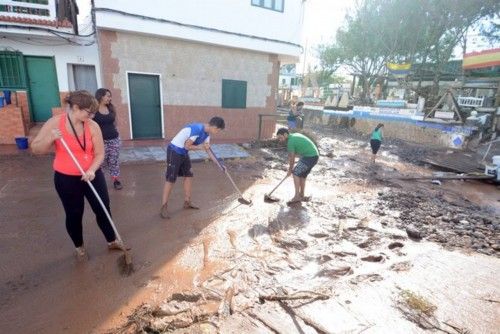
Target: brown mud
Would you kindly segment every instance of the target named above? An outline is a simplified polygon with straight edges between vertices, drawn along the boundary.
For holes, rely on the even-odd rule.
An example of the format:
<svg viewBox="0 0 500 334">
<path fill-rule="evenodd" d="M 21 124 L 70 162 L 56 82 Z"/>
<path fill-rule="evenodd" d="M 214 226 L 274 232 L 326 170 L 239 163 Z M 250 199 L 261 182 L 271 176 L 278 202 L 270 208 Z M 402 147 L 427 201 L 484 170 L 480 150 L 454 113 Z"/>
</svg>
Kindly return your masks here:
<svg viewBox="0 0 500 334">
<path fill-rule="evenodd" d="M 291 178 L 272 194 L 282 200 L 277 203 L 265 203 L 263 198 L 285 175 L 286 152 L 276 143 L 252 149 L 253 158 L 228 162 L 228 167 L 245 196 L 253 200 L 252 207 L 239 204 L 231 186 L 214 166 L 205 163 L 195 164 L 195 202 L 203 208 L 198 211 L 182 211 L 181 184 L 176 187 L 172 204 L 172 220 L 161 220 L 158 215 L 163 166 L 156 164 L 124 166 L 124 189 L 120 192 L 111 191 L 112 210 L 124 239 L 130 245 L 137 273 L 123 279 L 116 270 L 116 253 L 108 253 L 101 236 L 87 211 L 84 236 L 92 259 L 84 265 L 76 265 L 73 260 L 71 243 L 65 233 L 62 210 L 52 186 L 49 159 L 26 158 L 2 162 L 0 234 L 1 241 L 0 311 L 4 315 L 0 323 L 1 332 L 126 333 L 342 333 L 419 332 L 425 330 L 453 333 L 494 333 L 499 326 L 500 285 L 495 277 L 500 270 L 498 190 L 494 186 L 471 181 L 448 181 L 437 187 L 429 181 L 407 181 L 388 179 L 387 175 L 427 174 L 429 170 L 414 163 L 408 152 L 420 152 L 426 148 L 398 147 L 382 148 L 380 160 L 375 166 L 370 165 L 368 146 L 356 137 L 317 131 L 322 157 L 307 182 L 306 193 L 312 195 L 311 200 L 292 207 L 285 205 L 294 192 Z M 435 307 L 431 315 L 412 307 L 405 296 L 415 296 Z M 27 172 L 21 168 L 31 163 L 34 167 Z"/>
</svg>

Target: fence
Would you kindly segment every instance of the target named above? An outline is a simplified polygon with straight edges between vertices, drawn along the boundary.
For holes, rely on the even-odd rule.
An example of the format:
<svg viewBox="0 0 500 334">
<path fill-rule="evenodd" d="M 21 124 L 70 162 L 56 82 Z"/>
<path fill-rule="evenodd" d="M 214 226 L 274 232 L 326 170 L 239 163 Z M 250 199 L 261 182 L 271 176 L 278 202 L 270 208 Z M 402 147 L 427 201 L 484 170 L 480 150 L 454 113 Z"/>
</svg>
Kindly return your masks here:
<svg viewBox="0 0 500 334">
<path fill-rule="evenodd" d="M 458 101 L 457 101 L 459 106 L 466 107 L 482 107 L 484 101 L 484 97 L 479 98 L 473 97 L 458 96 Z"/>
</svg>

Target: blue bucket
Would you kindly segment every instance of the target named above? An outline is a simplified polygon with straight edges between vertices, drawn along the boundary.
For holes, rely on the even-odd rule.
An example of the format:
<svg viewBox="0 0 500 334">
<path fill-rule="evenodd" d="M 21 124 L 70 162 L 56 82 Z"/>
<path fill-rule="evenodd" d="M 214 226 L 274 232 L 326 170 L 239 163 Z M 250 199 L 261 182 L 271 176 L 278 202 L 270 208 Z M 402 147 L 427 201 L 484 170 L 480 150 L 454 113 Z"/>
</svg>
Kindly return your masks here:
<svg viewBox="0 0 500 334">
<path fill-rule="evenodd" d="M 28 149 L 28 138 L 26 137 L 16 137 L 15 140 L 16 144 L 18 148 L 18 149 L 25 150 L 23 149 Z"/>
<path fill-rule="evenodd" d="M 4 90 L 3 92 L 5 100 L 5 105 L 7 105 L 11 104 L 11 91 L 9 90 Z"/>
</svg>

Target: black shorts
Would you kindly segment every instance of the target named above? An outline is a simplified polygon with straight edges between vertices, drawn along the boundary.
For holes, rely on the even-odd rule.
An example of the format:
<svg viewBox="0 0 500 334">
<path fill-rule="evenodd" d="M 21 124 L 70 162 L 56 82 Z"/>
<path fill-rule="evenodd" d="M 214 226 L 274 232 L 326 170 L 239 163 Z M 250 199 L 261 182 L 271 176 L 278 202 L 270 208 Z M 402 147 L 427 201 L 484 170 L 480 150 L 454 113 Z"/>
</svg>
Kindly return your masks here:
<svg viewBox="0 0 500 334">
<path fill-rule="evenodd" d="M 378 151 L 381 145 L 381 141 L 376 139 L 371 139 L 370 142 L 371 147 L 372 151 L 373 154 L 377 154 Z"/>
<path fill-rule="evenodd" d="M 318 161 L 319 157 L 317 156 L 313 156 L 315 157 L 301 157 L 297 164 L 296 165 L 293 170 L 293 175 L 303 178 L 306 178 Z"/>
<path fill-rule="evenodd" d="M 165 173 L 166 181 L 171 183 L 175 183 L 178 176 L 183 177 L 194 177 L 191 168 L 191 162 L 190 158 L 188 154 L 182 155 L 176 152 L 169 146 L 167 148 L 167 168 Z"/>
</svg>

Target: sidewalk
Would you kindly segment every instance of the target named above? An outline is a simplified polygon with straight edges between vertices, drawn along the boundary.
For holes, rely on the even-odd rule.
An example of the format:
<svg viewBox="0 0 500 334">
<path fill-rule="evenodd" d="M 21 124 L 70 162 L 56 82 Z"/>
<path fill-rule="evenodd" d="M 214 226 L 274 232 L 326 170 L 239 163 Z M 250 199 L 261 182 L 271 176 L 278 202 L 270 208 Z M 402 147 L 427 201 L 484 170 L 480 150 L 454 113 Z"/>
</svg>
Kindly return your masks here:
<svg viewBox="0 0 500 334">
<path fill-rule="evenodd" d="M 166 152 L 164 146 L 159 143 L 150 141 L 149 143 L 125 143 L 120 150 L 120 159 L 121 163 L 154 162 L 164 162 L 166 159 Z M 218 158 L 225 159 L 245 158 L 251 155 L 243 148 L 236 144 L 213 144 L 211 146 L 215 154 Z M 16 147 L 16 145 L 0 145 L 0 157 L 19 156 L 28 156 L 32 155 L 31 149 L 21 150 Z M 207 153 L 200 151 L 194 151 L 189 153 L 192 161 L 202 161 L 208 158 Z"/>
<path fill-rule="evenodd" d="M 122 163 L 145 162 L 164 162 L 166 159 L 166 152 L 164 146 L 155 145 L 153 146 L 131 147 L 123 147 L 120 152 L 120 159 Z M 217 157 L 223 159 L 245 158 L 250 156 L 246 150 L 235 144 L 213 144 L 211 147 Z M 193 151 L 189 153 L 192 161 L 202 161 L 208 159 L 208 155 L 203 151 Z"/>
</svg>

